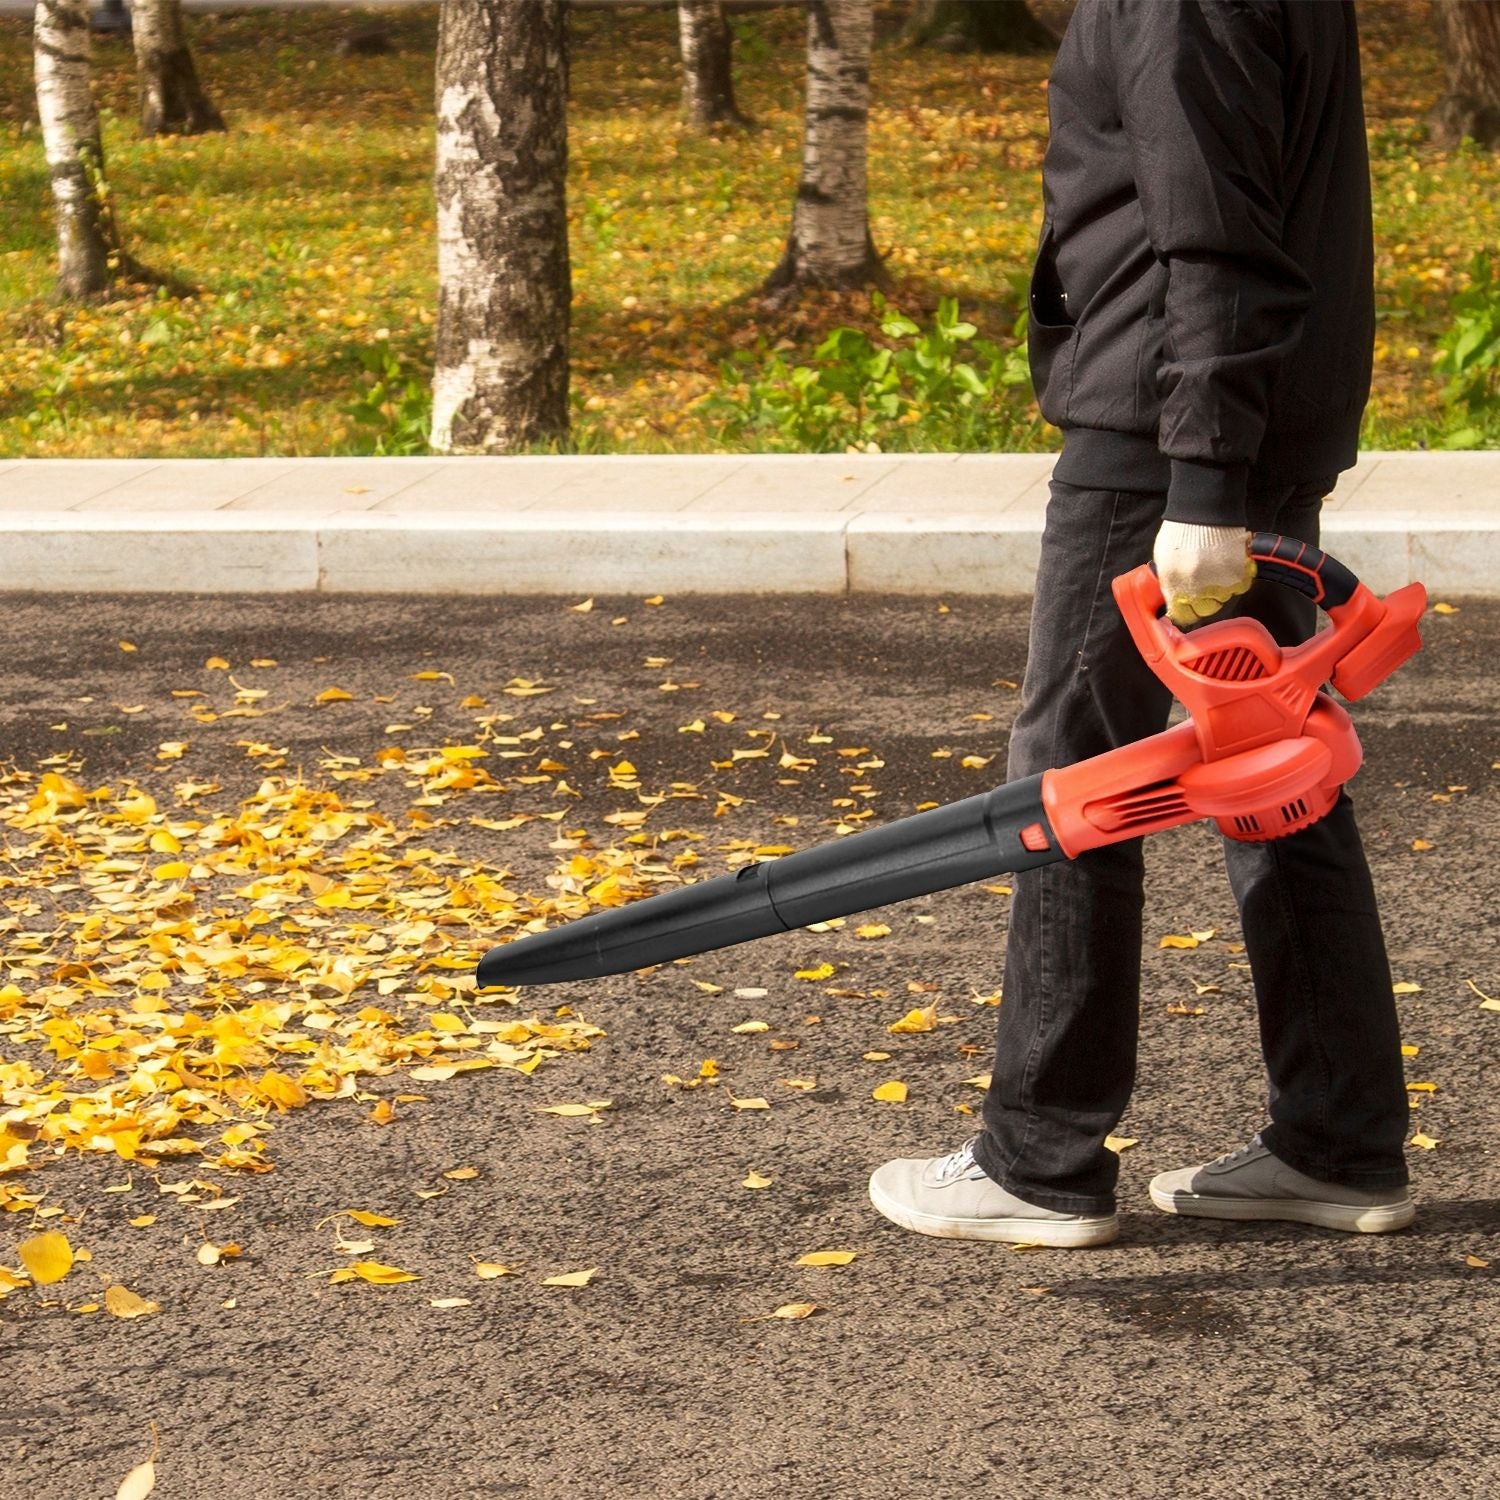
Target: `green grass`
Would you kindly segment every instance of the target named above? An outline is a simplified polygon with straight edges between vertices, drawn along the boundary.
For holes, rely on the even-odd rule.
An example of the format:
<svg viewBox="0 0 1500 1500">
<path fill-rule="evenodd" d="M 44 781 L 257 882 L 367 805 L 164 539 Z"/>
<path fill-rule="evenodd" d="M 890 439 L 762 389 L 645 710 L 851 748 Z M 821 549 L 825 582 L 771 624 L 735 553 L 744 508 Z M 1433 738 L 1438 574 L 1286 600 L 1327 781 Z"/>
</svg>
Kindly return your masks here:
<svg viewBox="0 0 1500 1500">
<path fill-rule="evenodd" d="M 352 14 L 264 12 L 189 21 L 201 74 L 232 125 L 228 136 L 151 142 L 136 139 L 134 67 L 127 45 L 100 40 L 94 51 L 112 189 L 132 253 L 200 289 L 188 300 L 136 297 L 75 309 L 54 303 L 51 209 L 31 92 L 30 29 L 17 20 L 0 27 L 0 455 L 221 455 L 352 451 L 367 443 L 349 412 L 368 379 L 358 355 L 384 334 L 401 363 L 424 379 L 430 369 L 435 272 L 431 182 L 433 9 L 395 13 L 396 56 L 341 59 L 333 51 Z M 590 451 L 704 451 L 726 447 L 721 428 L 697 403 L 720 386 L 719 366 L 735 351 L 780 345 L 789 358 L 805 357 L 834 324 L 875 325 L 865 297 L 821 297 L 771 321 L 750 295 L 778 259 L 788 223 L 801 135 L 802 17 L 790 9 L 740 21 L 739 96 L 759 129 L 700 136 L 680 126 L 674 14 L 574 15 L 571 175 L 576 445 Z M 1015 314 L 1011 279 L 1028 265 L 1039 222 L 1047 60 L 914 55 L 885 44 L 876 52 L 871 149 L 871 225 L 897 285 L 892 300 L 915 314 L 954 294 L 985 336 L 1004 342 Z M 1500 159 L 1474 151 L 1440 152 L 1427 145 L 1422 119 L 1442 82 L 1423 3 L 1369 0 L 1361 8 L 1377 221 L 1380 334 L 1366 443 L 1394 448 L 1434 441 L 1445 425 L 1429 363 L 1471 252 L 1500 241 Z M 1044 445 L 1056 434 L 1019 427 Z"/>
</svg>

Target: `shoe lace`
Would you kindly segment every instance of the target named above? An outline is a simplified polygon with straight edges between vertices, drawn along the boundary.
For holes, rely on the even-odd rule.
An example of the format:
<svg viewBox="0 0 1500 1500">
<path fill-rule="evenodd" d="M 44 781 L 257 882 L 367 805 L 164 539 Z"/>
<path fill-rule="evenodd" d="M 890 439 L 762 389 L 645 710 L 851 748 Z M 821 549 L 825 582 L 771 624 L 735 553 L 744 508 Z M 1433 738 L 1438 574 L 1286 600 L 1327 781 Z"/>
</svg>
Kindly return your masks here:
<svg viewBox="0 0 1500 1500">
<path fill-rule="evenodd" d="M 1255 1136 L 1245 1143 L 1217 1159 L 1212 1165 L 1228 1167 L 1246 1157 L 1254 1150 L 1260 1147 L 1259 1137 Z"/>
<path fill-rule="evenodd" d="M 940 1161 L 934 1175 L 939 1182 L 951 1181 L 977 1166 L 974 1157 L 974 1142 L 972 1139 Z"/>
</svg>

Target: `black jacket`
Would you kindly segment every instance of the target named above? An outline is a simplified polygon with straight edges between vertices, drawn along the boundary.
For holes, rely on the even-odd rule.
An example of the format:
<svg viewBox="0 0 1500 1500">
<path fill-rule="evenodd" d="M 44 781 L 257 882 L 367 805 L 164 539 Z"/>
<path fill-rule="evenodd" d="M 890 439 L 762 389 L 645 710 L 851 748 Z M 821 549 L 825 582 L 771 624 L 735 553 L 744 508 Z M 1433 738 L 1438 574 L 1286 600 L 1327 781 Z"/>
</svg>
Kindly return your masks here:
<svg viewBox="0 0 1500 1500">
<path fill-rule="evenodd" d="M 1091 488 L 1167 490 L 1167 517 L 1210 524 L 1244 524 L 1246 493 L 1327 477 L 1353 464 L 1370 379 L 1373 335 L 1371 210 L 1356 28 L 1351 0 L 1080 0 L 1056 58 L 1049 85 L 1051 135 L 1043 166 L 1045 216 L 1030 294 L 1030 358 L 1042 414 L 1067 434 L 1056 477 Z"/>
</svg>

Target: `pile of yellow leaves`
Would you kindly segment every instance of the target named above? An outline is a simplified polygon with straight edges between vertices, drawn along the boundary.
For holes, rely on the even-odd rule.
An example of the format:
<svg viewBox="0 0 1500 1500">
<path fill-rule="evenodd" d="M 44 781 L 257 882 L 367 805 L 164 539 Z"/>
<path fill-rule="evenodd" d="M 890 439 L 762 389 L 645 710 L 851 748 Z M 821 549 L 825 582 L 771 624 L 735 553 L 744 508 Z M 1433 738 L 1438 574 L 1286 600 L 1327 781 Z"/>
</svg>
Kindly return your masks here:
<svg viewBox="0 0 1500 1500">
<path fill-rule="evenodd" d="M 22 1171 L 70 1148 L 152 1164 L 164 1157 L 202 1152 L 215 1167 L 266 1170 L 267 1117 L 318 1100 L 351 1097 L 360 1077 L 402 1070 L 420 1082 L 494 1066 L 531 1073 L 545 1058 L 585 1047 L 602 1033 L 563 1007 L 552 1019 L 483 1016 L 479 1007 L 515 1004 L 511 993 L 474 994 L 473 967 L 481 949 L 506 933 L 537 929 L 646 892 L 638 864 L 640 856 L 621 850 L 573 852 L 545 898 L 522 897 L 507 887 L 508 874 L 424 845 L 423 826 L 399 827 L 367 801 L 271 775 L 231 814 L 197 805 L 215 787 L 181 782 L 169 808 L 134 786 L 85 786 L 63 756 L 48 770 L 0 769 L 0 820 L 6 853 L 0 882 L 0 1175 Z M 418 768 L 426 781 L 462 791 L 486 776 L 460 748 Z M 0 1207 L 29 1209 L 38 1199 L 0 1180 Z"/>
</svg>

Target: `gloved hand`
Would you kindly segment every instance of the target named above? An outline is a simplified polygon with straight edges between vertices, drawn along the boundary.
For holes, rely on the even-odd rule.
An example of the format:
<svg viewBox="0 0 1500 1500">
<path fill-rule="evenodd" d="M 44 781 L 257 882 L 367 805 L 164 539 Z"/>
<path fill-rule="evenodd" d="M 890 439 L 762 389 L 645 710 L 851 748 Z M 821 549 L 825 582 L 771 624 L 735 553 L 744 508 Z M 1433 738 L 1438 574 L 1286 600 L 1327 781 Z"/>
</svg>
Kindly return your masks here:
<svg viewBox="0 0 1500 1500">
<path fill-rule="evenodd" d="M 1230 598 L 1247 592 L 1255 576 L 1256 566 L 1249 552 L 1250 533 L 1237 526 L 1220 527 L 1163 520 L 1154 545 L 1153 557 L 1170 621 L 1182 628 L 1196 624 L 1216 614 Z"/>
</svg>

